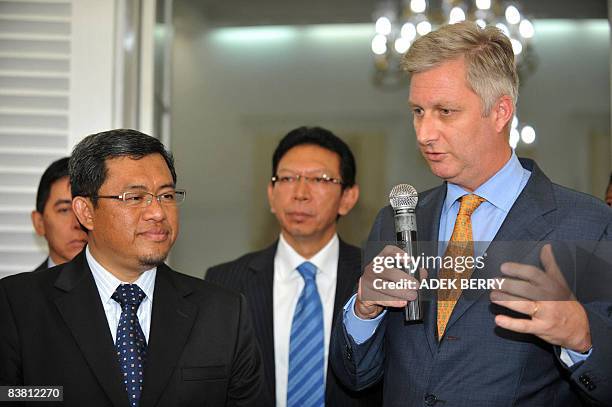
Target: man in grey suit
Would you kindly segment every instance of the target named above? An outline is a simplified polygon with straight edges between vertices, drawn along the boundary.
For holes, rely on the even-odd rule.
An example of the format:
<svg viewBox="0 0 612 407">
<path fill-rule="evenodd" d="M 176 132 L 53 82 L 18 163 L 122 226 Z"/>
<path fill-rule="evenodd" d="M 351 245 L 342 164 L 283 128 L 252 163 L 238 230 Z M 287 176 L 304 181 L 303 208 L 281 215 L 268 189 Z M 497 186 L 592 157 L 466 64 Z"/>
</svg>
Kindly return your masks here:
<svg viewBox="0 0 612 407">
<path fill-rule="evenodd" d="M 462 277 L 473 280 L 502 274 L 506 279 L 500 289 L 478 291 L 440 290 L 423 304 L 423 323 L 405 323 L 402 307 L 415 297 L 414 289 L 384 291 L 378 296 L 366 295 L 373 281 L 373 265 L 366 265 L 358 293 L 348 301 L 332 333 L 331 364 L 343 383 L 355 389 L 365 389 L 384 377 L 384 406 L 565 406 L 585 403 L 612 404 L 612 348 L 609 285 L 595 301 L 578 301 L 562 276 L 567 263 L 556 262 L 568 253 L 543 245 L 544 241 L 562 242 L 579 241 L 587 242 L 574 250 L 577 279 L 573 285 L 592 298 L 595 293 L 584 289 L 584 283 L 595 278 L 609 278 L 610 241 L 612 233 L 612 211 L 594 198 L 553 184 L 532 160 L 518 159 L 508 144 L 508 135 L 515 108 L 518 82 L 511 42 L 500 30 L 466 22 L 443 27 L 418 39 L 403 58 L 404 69 L 411 75 L 410 102 L 419 147 L 433 173 L 444 180 L 445 184 L 420 194 L 416 211 L 419 240 L 435 243 L 425 254 L 445 254 L 445 241 L 471 243 L 470 254 L 486 255 L 483 268 L 474 267 Z M 386 207 L 381 210 L 371 231 L 369 242 L 395 241 L 393 209 Z M 448 271 L 443 267 L 427 269 L 428 277 L 444 278 Z M 397 270 L 375 275 L 384 281 L 399 282 Z M 472 242 L 491 242 L 486 252 Z M 399 251 L 386 247 L 383 255 Z M 460 271 L 450 269 L 451 277 Z"/>
</svg>

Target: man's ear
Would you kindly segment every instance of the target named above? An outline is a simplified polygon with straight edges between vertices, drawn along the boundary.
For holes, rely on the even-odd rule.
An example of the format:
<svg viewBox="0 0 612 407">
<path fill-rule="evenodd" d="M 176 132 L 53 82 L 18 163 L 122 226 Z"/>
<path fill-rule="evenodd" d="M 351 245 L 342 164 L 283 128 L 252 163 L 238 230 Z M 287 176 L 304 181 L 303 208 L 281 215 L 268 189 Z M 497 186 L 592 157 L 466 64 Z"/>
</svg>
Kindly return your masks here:
<svg viewBox="0 0 612 407">
<path fill-rule="evenodd" d="M 36 210 L 35 210 L 31 212 L 31 218 L 33 226 L 37 235 L 42 237 L 45 236 L 45 227 L 42 214 Z"/>
<path fill-rule="evenodd" d="M 274 187 L 271 181 L 268 185 L 267 189 L 267 193 L 268 201 L 270 207 L 270 211 L 271 213 L 275 213 L 275 211 L 273 203 L 273 189 Z"/>
<path fill-rule="evenodd" d="M 351 187 L 347 188 L 343 190 L 341 199 L 340 204 L 338 210 L 338 215 L 343 216 L 347 215 L 352 209 L 356 204 L 358 200 L 360 191 L 359 186 L 356 184 Z"/>
<path fill-rule="evenodd" d="M 94 229 L 94 214 L 93 203 L 87 198 L 80 196 L 78 196 L 72 199 L 72 207 L 73 211 L 81 225 L 90 231 Z"/>
<path fill-rule="evenodd" d="M 493 108 L 492 112 L 495 125 L 495 128 L 498 133 L 502 132 L 506 126 L 510 123 L 514 115 L 514 105 L 511 97 L 504 94 L 497 102 Z"/>
</svg>

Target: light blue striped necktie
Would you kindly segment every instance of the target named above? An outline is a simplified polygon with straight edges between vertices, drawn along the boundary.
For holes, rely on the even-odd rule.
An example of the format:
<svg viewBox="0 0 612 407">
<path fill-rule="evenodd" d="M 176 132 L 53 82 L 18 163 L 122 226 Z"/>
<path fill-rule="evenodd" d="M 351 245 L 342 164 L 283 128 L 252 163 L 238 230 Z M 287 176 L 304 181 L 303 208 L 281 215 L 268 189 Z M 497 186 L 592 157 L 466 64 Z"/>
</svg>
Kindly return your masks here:
<svg viewBox="0 0 612 407">
<path fill-rule="evenodd" d="M 317 267 L 309 262 L 304 262 L 297 269 L 303 278 L 305 283 L 301 294 L 297 303 L 292 323 L 290 338 L 288 383 L 287 390 L 287 407 L 319 407 L 324 406 L 325 391 L 324 374 L 324 336 L 323 311 L 315 280 Z"/>
</svg>

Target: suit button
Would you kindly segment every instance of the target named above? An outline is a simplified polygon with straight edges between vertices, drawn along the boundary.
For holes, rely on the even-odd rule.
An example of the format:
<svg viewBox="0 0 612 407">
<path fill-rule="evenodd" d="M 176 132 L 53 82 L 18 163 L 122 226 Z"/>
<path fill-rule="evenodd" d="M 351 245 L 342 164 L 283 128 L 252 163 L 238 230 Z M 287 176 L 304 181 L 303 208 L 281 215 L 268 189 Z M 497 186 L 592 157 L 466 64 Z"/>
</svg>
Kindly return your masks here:
<svg viewBox="0 0 612 407">
<path fill-rule="evenodd" d="M 428 406 L 432 406 L 437 402 L 437 398 L 435 395 L 431 394 L 427 394 L 425 397 L 425 404 Z"/>
<path fill-rule="evenodd" d="M 584 375 L 584 374 L 579 377 L 579 380 L 583 385 L 588 386 L 591 382 L 590 377 L 588 375 Z"/>
<path fill-rule="evenodd" d="M 596 389 L 596 385 L 591 383 L 588 386 L 587 384 L 587 389 L 590 391 L 592 391 Z"/>
</svg>

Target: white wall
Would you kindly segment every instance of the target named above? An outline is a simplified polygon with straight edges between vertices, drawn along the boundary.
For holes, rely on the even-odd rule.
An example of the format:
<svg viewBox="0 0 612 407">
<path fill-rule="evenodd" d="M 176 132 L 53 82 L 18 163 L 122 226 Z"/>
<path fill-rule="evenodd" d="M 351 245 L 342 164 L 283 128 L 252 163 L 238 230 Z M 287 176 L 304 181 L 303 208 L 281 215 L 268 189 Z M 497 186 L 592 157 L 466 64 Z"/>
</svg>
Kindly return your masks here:
<svg viewBox="0 0 612 407">
<path fill-rule="evenodd" d="M 177 2 L 175 9 L 175 35 L 173 65 L 172 148 L 176 158 L 180 185 L 188 189 L 188 197 L 181 213 L 182 232 L 173 251 L 172 263 L 181 271 L 201 276 L 207 267 L 261 247 L 262 237 L 275 222 L 267 210 L 264 191 L 270 172 L 270 161 L 274 143 L 289 130 L 300 125 L 322 125 L 342 136 L 375 137 L 385 154 L 380 163 L 358 161 L 358 167 L 381 166 L 383 191 L 400 182 L 407 182 L 422 190 L 440 183 L 431 175 L 417 151 L 406 102 L 407 87 L 391 92 L 382 91 L 371 84 L 372 64 L 370 47 L 371 25 L 206 29 L 206 21 Z M 550 21 L 536 23 L 539 66 L 522 89 L 519 104 L 520 118 L 536 127 L 538 139 L 525 154 L 536 158 L 553 180 L 590 193 L 592 173 L 605 175 L 610 169 L 609 156 L 594 161 L 591 138 L 599 132 L 609 144 L 610 89 L 608 85 L 609 35 L 607 21 L 577 23 Z M 362 189 L 368 217 L 374 207 L 385 205 L 385 193 L 370 197 L 367 189 Z M 359 219 L 361 232 L 344 238 L 358 244 L 371 225 L 371 215 L 366 222 Z M 590 169 L 589 162 L 606 160 L 605 168 Z"/>
</svg>

